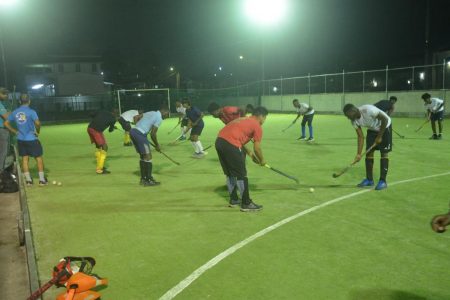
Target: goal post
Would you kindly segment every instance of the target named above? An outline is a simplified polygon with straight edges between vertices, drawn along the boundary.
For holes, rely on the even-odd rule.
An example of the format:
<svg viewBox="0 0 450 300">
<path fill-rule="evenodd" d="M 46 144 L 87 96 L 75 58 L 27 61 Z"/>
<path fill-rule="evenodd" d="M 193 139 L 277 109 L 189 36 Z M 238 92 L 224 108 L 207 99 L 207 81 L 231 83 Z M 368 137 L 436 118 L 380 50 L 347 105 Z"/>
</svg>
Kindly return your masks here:
<svg viewBox="0 0 450 300">
<path fill-rule="evenodd" d="M 118 109 L 120 114 L 125 111 L 130 110 L 142 110 L 146 112 L 149 111 L 156 111 L 160 109 L 161 105 L 165 104 L 168 108 L 170 114 L 170 89 L 166 88 L 159 88 L 157 89 L 135 89 L 127 90 L 123 89 L 115 91 L 117 92 Z"/>
</svg>

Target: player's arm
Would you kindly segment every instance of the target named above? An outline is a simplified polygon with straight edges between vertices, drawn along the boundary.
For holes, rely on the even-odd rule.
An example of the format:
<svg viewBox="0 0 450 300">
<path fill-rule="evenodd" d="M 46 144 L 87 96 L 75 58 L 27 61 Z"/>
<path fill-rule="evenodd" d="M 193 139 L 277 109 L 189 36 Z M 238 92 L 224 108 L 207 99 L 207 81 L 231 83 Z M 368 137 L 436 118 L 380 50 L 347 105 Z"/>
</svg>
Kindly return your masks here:
<svg viewBox="0 0 450 300">
<path fill-rule="evenodd" d="M 302 115 L 302 113 L 300 112 L 298 112 L 296 117 L 292 123 L 296 123 L 296 122 Z"/>
<path fill-rule="evenodd" d="M 264 159 L 261 147 L 261 143 L 259 142 L 254 142 L 253 146 L 254 154 L 257 160 L 258 161 L 253 160 L 258 163 L 262 166 L 264 166 L 266 163 Z"/>
<path fill-rule="evenodd" d="M 361 127 L 358 126 L 356 129 L 357 137 L 357 152 L 354 162 L 358 162 L 360 161 L 362 157 L 362 153 L 364 144 L 364 135 L 362 130 Z"/>
<path fill-rule="evenodd" d="M 427 120 L 430 121 L 431 117 L 431 110 L 429 109 L 427 109 Z"/>
<path fill-rule="evenodd" d="M 6 121 L 9 115 L 9 112 L 5 112 L 5 113 L 0 115 L 1 118 L 5 121 Z"/>
<path fill-rule="evenodd" d="M 133 123 L 135 124 L 140 121 L 140 120 L 143 116 L 143 114 L 137 114 L 139 115 L 135 115 L 133 118 Z"/>
<path fill-rule="evenodd" d="M 158 127 L 154 126 L 153 125 L 150 133 L 151 139 L 153 142 L 155 146 L 155 150 L 159 152 L 161 151 L 160 146 L 157 139 L 157 135 Z"/>
<path fill-rule="evenodd" d="M 35 119 L 37 120 L 34 120 L 35 130 L 36 135 L 39 135 L 40 133 L 41 125 L 41 121 L 40 123 L 39 119 Z"/>
<path fill-rule="evenodd" d="M 110 122 L 109 123 L 109 132 L 113 132 L 115 128 L 116 130 L 117 128 L 115 126 L 116 119 L 115 117 L 111 115 L 111 119 L 112 118 Z"/>
<path fill-rule="evenodd" d="M 380 144 L 381 143 L 384 132 L 386 129 L 388 122 L 388 117 L 383 113 L 377 113 L 379 114 L 375 117 L 382 122 L 381 123 L 380 129 L 376 138 L 375 141 L 376 144 Z"/>
<path fill-rule="evenodd" d="M 195 127 L 198 123 L 201 119 L 202 121 L 203 116 L 204 116 L 202 112 L 199 117 L 196 121 L 192 123 L 192 127 Z"/>
<path fill-rule="evenodd" d="M 392 116 L 391 115 L 393 112 L 395 108 L 394 104 L 392 104 L 390 108 L 387 112 L 388 116 Z"/>
<path fill-rule="evenodd" d="M 4 123 L 4 125 L 11 133 L 16 135 L 18 131 L 18 130 L 12 127 L 9 121 L 10 120 L 6 120 Z"/>
</svg>

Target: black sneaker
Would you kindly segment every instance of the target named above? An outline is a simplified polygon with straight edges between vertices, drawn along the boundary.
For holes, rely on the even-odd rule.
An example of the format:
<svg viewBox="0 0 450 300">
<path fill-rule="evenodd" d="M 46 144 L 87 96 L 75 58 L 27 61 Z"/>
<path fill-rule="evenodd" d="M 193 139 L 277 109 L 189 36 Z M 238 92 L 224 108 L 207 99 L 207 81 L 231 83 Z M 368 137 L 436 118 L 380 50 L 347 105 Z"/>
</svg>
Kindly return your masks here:
<svg viewBox="0 0 450 300">
<path fill-rule="evenodd" d="M 253 202 L 248 203 L 250 204 L 242 204 L 240 211 L 245 212 L 256 212 L 262 210 L 263 206 L 261 205 L 256 204 Z"/>
<path fill-rule="evenodd" d="M 229 203 L 229 207 L 233 208 L 234 207 L 239 206 L 241 203 L 239 199 L 235 199 L 237 200 L 230 200 Z"/>
<path fill-rule="evenodd" d="M 144 187 L 149 186 L 153 186 L 160 185 L 160 182 L 156 182 L 152 180 L 145 180 L 143 183 L 143 185 Z"/>
<path fill-rule="evenodd" d="M 429 139 L 437 140 L 438 138 L 437 134 L 433 134 Z"/>
<path fill-rule="evenodd" d="M 440 132 L 437 137 L 437 139 L 442 139 L 442 134 Z"/>
<path fill-rule="evenodd" d="M 160 184 L 160 182 L 156 181 L 152 175 L 150 178 L 150 181 L 152 181 L 156 183 L 156 184 Z"/>
</svg>

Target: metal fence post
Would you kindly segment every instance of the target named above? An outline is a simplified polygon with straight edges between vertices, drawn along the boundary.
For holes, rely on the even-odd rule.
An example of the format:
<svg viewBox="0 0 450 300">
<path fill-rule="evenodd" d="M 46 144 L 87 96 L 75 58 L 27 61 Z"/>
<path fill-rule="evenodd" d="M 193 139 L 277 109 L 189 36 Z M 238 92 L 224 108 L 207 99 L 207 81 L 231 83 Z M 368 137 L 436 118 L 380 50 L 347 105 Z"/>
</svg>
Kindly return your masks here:
<svg viewBox="0 0 450 300">
<path fill-rule="evenodd" d="M 442 70 L 443 82 L 442 89 L 445 90 L 445 66 L 446 68 L 445 63 L 445 59 L 443 59 L 443 72 Z M 444 93 L 445 95 L 445 92 Z"/>
<path fill-rule="evenodd" d="M 362 79 L 363 82 L 362 83 L 363 93 L 365 93 L 365 71 L 362 71 L 363 75 L 363 81 Z"/>
<path fill-rule="evenodd" d="M 388 65 L 386 65 L 386 69 L 385 80 L 385 87 L 386 99 L 388 99 Z"/>
<path fill-rule="evenodd" d="M 325 93 L 327 93 L 327 75 L 325 74 L 324 78 L 325 78 L 324 82 L 325 86 L 324 85 L 325 89 Z"/>
<path fill-rule="evenodd" d="M 281 100 L 281 111 L 283 111 L 283 77 L 281 76 L 280 82 L 280 86 Z"/>
<path fill-rule="evenodd" d="M 341 108 L 342 110 L 345 104 L 345 71 L 343 68 L 342 77 L 342 97 L 341 104 Z"/>
<path fill-rule="evenodd" d="M 311 77 L 309 72 L 308 74 L 308 103 L 310 106 L 311 91 Z"/>
<path fill-rule="evenodd" d="M 414 90 L 415 76 L 415 68 L 413 65 L 412 70 L 412 90 Z"/>
</svg>

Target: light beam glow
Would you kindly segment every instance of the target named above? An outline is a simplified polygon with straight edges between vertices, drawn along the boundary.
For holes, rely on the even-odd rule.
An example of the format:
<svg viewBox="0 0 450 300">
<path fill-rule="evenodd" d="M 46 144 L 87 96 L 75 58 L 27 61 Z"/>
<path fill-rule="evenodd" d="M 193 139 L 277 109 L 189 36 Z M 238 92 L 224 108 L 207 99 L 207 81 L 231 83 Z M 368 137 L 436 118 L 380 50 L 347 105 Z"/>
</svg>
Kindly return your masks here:
<svg viewBox="0 0 450 300">
<path fill-rule="evenodd" d="M 258 25 L 267 26 L 273 25 L 277 23 L 286 15 L 287 9 L 287 0 L 246 0 L 244 6 L 245 12 L 249 19 L 258 24 Z"/>
</svg>

